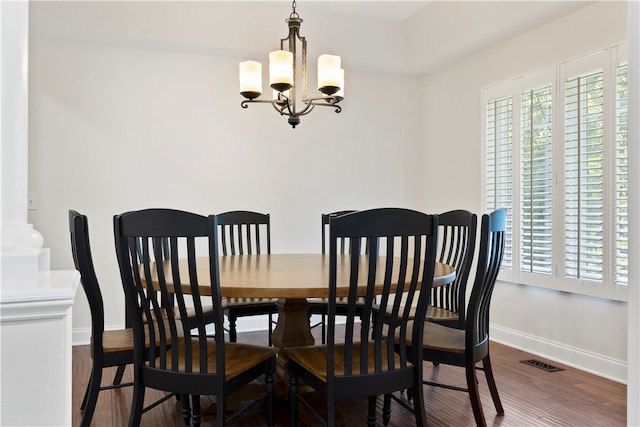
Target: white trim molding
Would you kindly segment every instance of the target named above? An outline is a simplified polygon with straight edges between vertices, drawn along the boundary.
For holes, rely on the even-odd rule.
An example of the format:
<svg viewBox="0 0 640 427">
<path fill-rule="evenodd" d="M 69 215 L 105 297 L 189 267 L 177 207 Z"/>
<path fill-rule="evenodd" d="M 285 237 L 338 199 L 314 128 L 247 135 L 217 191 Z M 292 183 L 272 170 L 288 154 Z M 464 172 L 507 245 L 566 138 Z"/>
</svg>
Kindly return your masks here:
<svg viewBox="0 0 640 427">
<path fill-rule="evenodd" d="M 627 379 L 627 362 L 607 357 L 540 337 L 524 333 L 520 331 L 492 324 L 490 328 L 491 340 L 535 355 L 603 377 L 626 385 Z"/>
</svg>

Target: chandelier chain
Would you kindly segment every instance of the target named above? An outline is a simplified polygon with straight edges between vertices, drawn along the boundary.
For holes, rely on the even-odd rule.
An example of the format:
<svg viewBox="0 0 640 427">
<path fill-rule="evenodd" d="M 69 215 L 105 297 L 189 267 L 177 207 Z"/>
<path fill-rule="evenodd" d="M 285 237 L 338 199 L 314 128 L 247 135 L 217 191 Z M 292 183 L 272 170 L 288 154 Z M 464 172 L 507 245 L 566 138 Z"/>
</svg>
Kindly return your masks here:
<svg viewBox="0 0 640 427">
<path fill-rule="evenodd" d="M 290 14 L 290 18 L 299 18 L 299 16 L 297 12 L 296 13 L 296 8 L 297 4 L 295 0 L 293 0 L 292 5 L 292 13 Z"/>
</svg>

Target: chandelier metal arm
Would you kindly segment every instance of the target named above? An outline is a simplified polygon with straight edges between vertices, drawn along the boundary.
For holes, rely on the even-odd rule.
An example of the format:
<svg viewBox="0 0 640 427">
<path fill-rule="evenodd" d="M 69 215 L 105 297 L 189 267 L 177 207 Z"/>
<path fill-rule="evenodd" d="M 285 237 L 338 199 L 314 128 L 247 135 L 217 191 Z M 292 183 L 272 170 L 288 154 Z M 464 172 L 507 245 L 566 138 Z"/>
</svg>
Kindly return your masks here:
<svg viewBox="0 0 640 427">
<path fill-rule="evenodd" d="M 335 107 L 335 113 L 339 113 L 342 111 L 342 107 L 333 103 L 313 103 L 314 106 L 320 106 Z"/>
<path fill-rule="evenodd" d="M 249 99 L 244 99 L 246 100 L 241 101 L 241 107 L 247 110 L 249 102 L 250 103 L 266 103 L 273 104 L 274 108 L 275 108 L 279 111 L 282 111 L 276 106 L 280 106 L 285 107 L 286 105 L 286 101 L 274 100 Z"/>
</svg>

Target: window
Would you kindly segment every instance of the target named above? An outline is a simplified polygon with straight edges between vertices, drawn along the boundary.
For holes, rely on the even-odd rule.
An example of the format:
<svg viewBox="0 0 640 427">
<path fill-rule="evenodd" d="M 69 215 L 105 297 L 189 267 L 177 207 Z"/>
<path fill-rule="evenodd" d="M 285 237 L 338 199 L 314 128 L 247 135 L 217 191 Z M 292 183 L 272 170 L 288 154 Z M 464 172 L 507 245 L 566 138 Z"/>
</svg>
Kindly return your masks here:
<svg viewBox="0 0 640 427">
<path fill-rule="evenodd" d="M 626 45 L 619 45 L 585 57 L 567 62 L 483 89 L 484 202 L 487 212 L 505 206 L 509 218 L 505 257 L 500 278 L 508 281 L 621 300 L 626 300 L 628 259 L 627 198 L 627 84 Z"/>
</svg>

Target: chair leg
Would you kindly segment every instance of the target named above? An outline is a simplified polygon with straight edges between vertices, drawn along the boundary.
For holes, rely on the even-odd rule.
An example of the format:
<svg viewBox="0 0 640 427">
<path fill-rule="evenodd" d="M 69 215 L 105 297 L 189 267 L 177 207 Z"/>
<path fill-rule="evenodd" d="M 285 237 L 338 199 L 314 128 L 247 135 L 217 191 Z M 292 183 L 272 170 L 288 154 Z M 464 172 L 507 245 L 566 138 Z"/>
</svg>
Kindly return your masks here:
<svg viewBox="0 0 640 427">
<path fill-rule="evenodd" d="M 384 395 L 383 404 L 383 409 L 382 413 L 383 417 L 383 422 L 384 426 L 388 426 L 389 422 L 390 422 L 391 412 L 391 394 L 386 394 Z"/>
<path fill-rule="evenodd" d="M 273 324 L 273 315 L 274 314 L 270 313 L 268 315 L 268 345 L 271 346 L 272 346 L 272 342 Z"/>
<path fill-rule="evenodd" d="M 113 385 L 117 385 L 121 384 L 126 365 L 119 365 L 116 372 L 113 382 Z"/>
<path fill-rule="evenodd" d="M 498 414 L 503 415 L 504 411 L 498 392 L 492 369 L 491 362 L 488 354 L 487 357 L 483 360 L 483 364 L 484 370 L 488 385 L 496 410 Z"/>
<path fill-rule="evenodd" d="M 290 411 L 289 409 L 290 416 L 290 420 L 289 427 L 296 427 L 298 419 L 298 404 L 297 400 L 298 386 L 298 378 L 290 373 L 289 390 L 289 399 Z"/>
<path fill-rule="evenodd" d="M 83 401 L 84 411 L 82 416 L 81 427 L 88 427 L 90 424 L 94 413 L 101 384 L 102 370 L 101 363 L 96 364 L 95 359 L 94 361 L 93 369 L 91 374 L 90 381 L 85 394 L 85 400 Z"/>
<path fill-rule="evenodd" d="M 188 426 L 190 425 L 191 413 L 190 399 L 189 395 L 181 395 L 180 399 L 182 403 L 182 415 L 184 423 Z"/>
<path fill-rule="evenodd" d="M 226 401 L 224 393 L 223 393 L 216 396 L 216 426 L 225 426 L 225 413 Z"/>
<path fill-rule="evenodd" d="M 267 406 L 267 427 L 275 427 L 275 410 L 274 412 L 275 404 L 275 396 L 274 375 L 272 370 L 265 375 L 265 385 L 267 396 L 266 404 Z M 272 368 L 275 369 L 275 367 Z"/>
<path fill-rule="evenodd" d="M 81 411 L 84 411 L 86 406 L 86 404 L 88 397 L 91 385 L 91 384 L 93 373 L 91 373 L 90 376 L 85 392 L 80 408 Z"/>
<path fill-rule="evenodd" d="M 230 311 L 228 316 L 229 324 L 229 338 L 230 342 L 237 342 L 237 338 L 236 321 L 237 319 L 235 315 Z"/>
<path fill-rule="evenodd" d="M 368 397 L 368 408 L 367 425 L 370 427 L 375 427 L 376 423 L 376 407 L 377 397 L 378 396 L 374 395 Z"/>
<path fill-rule="evenodd" d="M 486 423 L 483 412 L 482 405 L 479 394 L 478 385 L 476 374 L 476 368 L 474 364 L 468 364 L 465 366 L 467 386 L 470 400 L 474 415 L 475 420 L 478 427 L 486 427 Z"/>
<path fill-rule="evenodd" d="M 420 379 L 412 390 L 413 400 L 414 414 L 416 422 L 416 427 L 427 427 L 427 420 L 422 381 L 422 372 L 419 373 Z"/>
<path fill-rule="evenodd" d="M 201 425 L 201 418 L 200 397 L 199 395 L 192 395 L 192 412 L 193 426 L 197 427 Z"/>
<path fill-rule="evenodd" d="M 336 422 L 335 401 L 335 397 L 332 391 L 329 391 L 326 401 L 327 403 L 326 412 L 327 410 L 327 427 L 336 427 Z"/>
<path fill-rule="evenodd" d="M 144 403 L 145 387 L 138 382 L 140 381 L 134 381 L 133 399 L 132 404 L 129 422 L 129 427 L 136 427 L 140 425 L 141 418 L 143 411 L 144 407 Z"/>
</svg>

